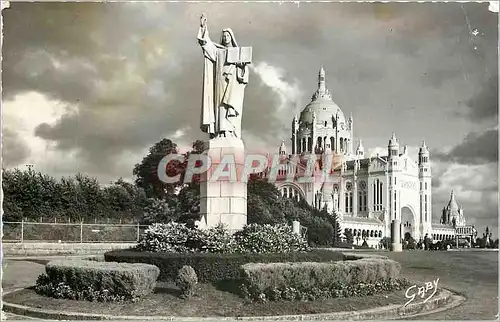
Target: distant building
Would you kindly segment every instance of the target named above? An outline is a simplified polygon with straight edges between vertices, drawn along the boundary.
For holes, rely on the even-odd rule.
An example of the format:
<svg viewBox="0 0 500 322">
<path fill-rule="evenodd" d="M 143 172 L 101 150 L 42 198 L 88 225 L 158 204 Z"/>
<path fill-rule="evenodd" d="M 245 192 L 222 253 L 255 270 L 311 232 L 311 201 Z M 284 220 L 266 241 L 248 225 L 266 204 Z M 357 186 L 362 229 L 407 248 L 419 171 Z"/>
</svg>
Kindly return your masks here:
<svg viewBox="0 0 500 322">
<path fill-rule="evenodd" d="M 474 226 L 468 226 L 465 219 L 463 207 L 456 201 L 456 197 L 452 189 L 448 204 L 443 209 L 439 224 L 433 224 L 433 233 L 432 238 L 436 241 L 446 240 L 455 238 L 457 234 L 461 237 L 467 237 L 474 238 L 477 232 Z"/>
</svg>

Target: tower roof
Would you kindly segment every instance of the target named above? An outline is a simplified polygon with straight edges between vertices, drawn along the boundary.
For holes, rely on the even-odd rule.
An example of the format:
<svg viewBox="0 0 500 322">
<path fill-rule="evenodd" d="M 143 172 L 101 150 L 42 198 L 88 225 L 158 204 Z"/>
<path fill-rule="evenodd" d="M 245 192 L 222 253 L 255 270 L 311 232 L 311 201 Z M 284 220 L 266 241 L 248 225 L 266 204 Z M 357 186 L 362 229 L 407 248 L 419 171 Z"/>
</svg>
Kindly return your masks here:
<svg viewBox="0 0 500 322">
<path fill-rule="evenodd" d="M 282 140 L 282 141 L 279 148 L 279 153 L 282 154 L 286 154 L 286 147 L 285 140 Z"/>
<path fill-rule="evenodd" d="M 301 111 L 299 121 L 300 124 L 311 124 L 313 120 L 313 112 L 316 116 L 316 120 L 320 123 L 325 121 L 330 122 L 338 115 L 338 123 L 346 123 L 345 116 L 340 108 L 333 100 L 326 86 L 326 74 L 324 68 L 321 67 L 318 74 L 318 87 L 311 99 L 311 102 Z"/>
<path fill-rule="evenodd" d="M 419 153 L 428 153 L 428 148 L 425 142 L 425 139 L 422 143 L 421 147 L 419 149 Z"/>
<path fill-rule="evenodd" d="M 452 188 L 449 203 L 447 208 L 451 211 L 458 211 L 460 207 L 459 206 L 455 198 L 455 195 L 453 190 Z"/>
<path fill-rule="evenodd" d="M 389 146 L 392 146 L 399 145 L 398 140 L 397 140 L 395 132 L 394 133 L 393 131 L 392 136 L 389 141 Z"/>
<path fill-rule="evenodd" d="M 364 148 L 362 144 L 362 140 L 360 138 L 358 141 L 357 151 L 364 151 Z"/>
</svg>

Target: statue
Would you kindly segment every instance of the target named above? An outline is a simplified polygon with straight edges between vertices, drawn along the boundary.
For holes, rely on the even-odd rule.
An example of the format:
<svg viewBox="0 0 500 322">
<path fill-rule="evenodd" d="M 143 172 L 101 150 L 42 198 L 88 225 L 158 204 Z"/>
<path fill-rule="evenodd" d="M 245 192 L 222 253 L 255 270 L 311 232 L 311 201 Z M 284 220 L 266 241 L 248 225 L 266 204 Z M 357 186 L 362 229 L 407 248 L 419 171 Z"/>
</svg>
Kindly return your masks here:
<svg viewBox="0 0 500 322">
<path fill-rule="evenodd" d="M 251 47 L 238 47 L 233 31 L 229 28 L 222 31 L 220 45 L 210 40 L 205 14 L 200 17 L 200 26 L 197 38 L 204 54 L 204 61 L 201 121 L 200 127 L 202 131 L 209 134 L 210 138 L 219 137 L 232 137 L 241 138 L 241 123 L 243 108 L 244 91 L 249 80 L 249 64 L 251 64 Z"/>
</svg>

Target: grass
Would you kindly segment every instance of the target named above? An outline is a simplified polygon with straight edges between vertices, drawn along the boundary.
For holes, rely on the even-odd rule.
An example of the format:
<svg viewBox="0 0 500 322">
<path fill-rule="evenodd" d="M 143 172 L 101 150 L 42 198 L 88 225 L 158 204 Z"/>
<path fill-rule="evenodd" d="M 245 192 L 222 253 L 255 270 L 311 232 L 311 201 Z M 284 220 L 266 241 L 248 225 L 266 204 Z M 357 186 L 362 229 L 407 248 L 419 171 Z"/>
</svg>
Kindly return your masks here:
<svg viewBox="0 0 500 322">
<path fill-rule="evenodd" d="M 399 253 L 387 252 L 379 253 L 401 263 L 402 267 L 401 275 L 422 285 L 426 282 L 439 278 L 438 287 L 444 287 L 463 295 L 468 299 L 465 303 L 453 309 L 434 314 L 430 318 L 434 320 L 493 320 L 499 311 L 498 294 L 499 287 L 498 280 L 498 252 L 487 252 L 470 250 L 458 252 L 438 251 L 406 251 Z M 421 320 L 423 317 L 409 318 L 415 320 Z"/>
<path fill-rule="evenodd" d="M 401 304 L 405 302 L 404 291 L 398 291 L 386 294 L 382 294 L 366 297 L 358 297 L 331 299 L 311 302 L 292 302 L 284 301 L 261 303 L 255 303 L 249 302 L 232 293 L 221 290 L 210 284 L 200 284 L 195 297 L 188 300 L 183 300 L 178 297 L 179 291 L 174 285 L 166 283 L 160 283 L 154 293 L 136 303 L 101 303 L 50 298 L 38 295 L 33 289 L 26 289 L 19 292 L 8 294 L 3 298 L 8 302 L 26 305 L 32 307 L 53 310 L 116 315 L 144 315 L 183 316 L 215 317 L 219 316 L 257 316 L 322 313 L 358 310 L 366 309 L 393 304 Z"/>
<path fill-rule="evenodd" d="M 499 311 L 498 300 L 498 252 L 471 251 L 458 252 L 434 251 L 406 251 L 399 253 L 394 253 L 385 251 L 369 253 L 381 254 L 402 263 L 402 276 L 415 281 L 420 285 L 439 277 L 439 287 L 444 287 L 459 292 L 467 297 L 467 301 L 458 307 L 426 317 L 424 319 L 443 320 L 493 320 Z M 37 276 L 44 271 L 43 261 L 37 263 L 25 261 L 15 261 L 4 258 L 4 272 L 2 284 L 5 290 L 34 285 Z M 211 305 L 206 303 L 206 298 L 221 296 L 224 300 L 224 307 L 216 308 L 211 308 L 212 312 L 219 312 L 219 314 L 229 314 L 230 305 L 234 305 L 233 311 L 240 310 L 240 315 L 253 310 L 254 306 L 245 307 L 245 302 L 226 292 L 215 292 L 212 286 L 208 286 L 202 291 L 206 293 L 189 301 L 191 306 L 200 305 L 208 309 Z M 349 298 L 351 299 L 334 299 L 335 303 L 324 302 L 312 308 L 310 303 L 293 303 L 285 302 L 280 304 L 273 310 L 287 314 L 292 314 L 296 311 L 297 304 L 306 312 L 321 312 L 320 308 L 328 308 L 334 311 L 336 305 L 345 304 L 342 310 L 361 309 L 367 305 L 365 299 Z M 169 304 L 173 310 L 181 310 L 179 300 L 175 298 L 175 293 L 169 292 L 168 288 L 153 295 L 143 303 L 159 307 Z M 125 305 L 115 307 L 105 304 L 78 302 L 73 308 L 93 307 L 100 308 L 104 313 L 125 315 Z M 62 304 L 57 305 L 38 302 L 45 309 L 66 309 Z M 372 304 L 380 300 L 381 305 L 390 302 L 391 298 L 372 298 Z M 406 300 L 403 296 L 397 298 L 395 303 L 402 303 Z M 161 295 L 165 302 L 153 302 Z M 23 302 L 23 298 L 17 298 L 18 304 Z M 252 304 L 257 308 L 265 305 Z M 25 296 L 35 293 L 31 290 Z M 147 315 L 152 314 L 145 309 Z M 25 304 L 36 300 L 34 298 Z M 184 310 L 194 310 L 188 307 Z"/>
</svg>

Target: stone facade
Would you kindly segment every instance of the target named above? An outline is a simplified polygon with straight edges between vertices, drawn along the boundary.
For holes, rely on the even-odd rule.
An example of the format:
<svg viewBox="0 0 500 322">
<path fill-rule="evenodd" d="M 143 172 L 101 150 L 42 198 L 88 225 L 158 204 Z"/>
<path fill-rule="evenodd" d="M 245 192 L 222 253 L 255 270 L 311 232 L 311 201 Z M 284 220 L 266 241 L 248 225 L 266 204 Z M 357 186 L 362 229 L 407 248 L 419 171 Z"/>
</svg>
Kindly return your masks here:
<svg viewBox="0 0 500 322">
<path fill-rule="evenodd" d="M 389 140 L 387 147 L 387 155 L 366 156 L 361 140 L 358 140 L 356 149 L 354 149 L 354 121 L 352 115 L 347 119 L 341 109 L 333 100 L 327 88 L 325 71 L 322 67 L 318 76 L 318 87 L 309 104 L 292 120 L 291 147 L 291 155 L 287 151 L 287 147 L 284 140 L 279 148 L 280 161 L 279 161 L 276 184 L 282 195 L 293 198 L 304 198 L 311 205 L 321 208 L 325 207 L 338 213 L 343 232 L 351 231 L 354 236 L 354 242 L 362 244 L 365 239 L 369 245 L 377 247 L 382 238 L 391 236 L 391 220 L 398 220 L 401 224 L 400 235 L 402 239 L 409 234 L 416 240 L 433 234 L 432 217 L 432 177 L 429 150 L 424 141 L 418 151 L 418 160 L 412 160 L 406 146 L 401 146 L 394 132 Z M 314 179 L 310 182 L 299 180 L 308 173 L 306 156 L 317 159 L 312 170 Z M 270 166 L 263 175 L 270 177 L 274 166 Z M 324 173 L 330 174 L 328 182 L 321 179 Z"/>
</svg>

